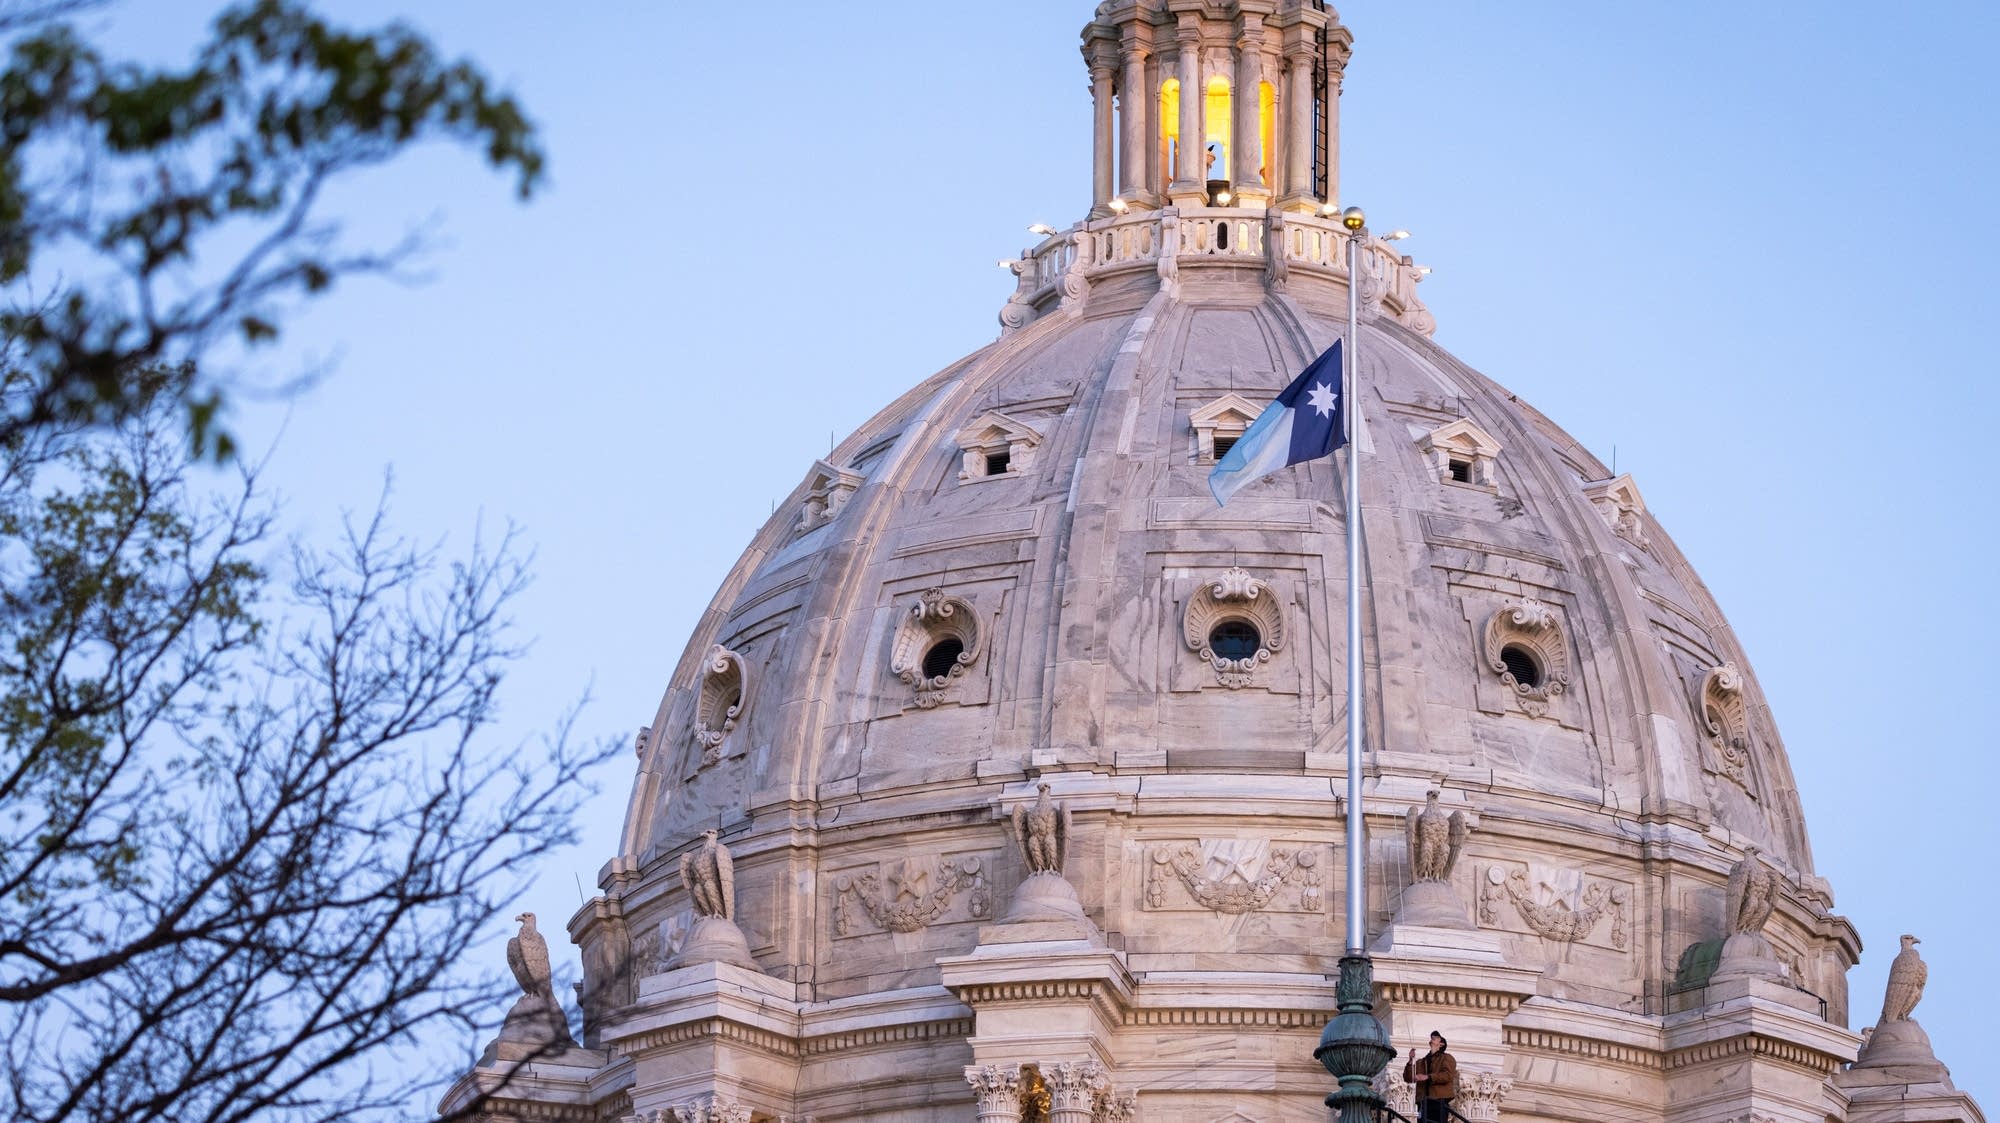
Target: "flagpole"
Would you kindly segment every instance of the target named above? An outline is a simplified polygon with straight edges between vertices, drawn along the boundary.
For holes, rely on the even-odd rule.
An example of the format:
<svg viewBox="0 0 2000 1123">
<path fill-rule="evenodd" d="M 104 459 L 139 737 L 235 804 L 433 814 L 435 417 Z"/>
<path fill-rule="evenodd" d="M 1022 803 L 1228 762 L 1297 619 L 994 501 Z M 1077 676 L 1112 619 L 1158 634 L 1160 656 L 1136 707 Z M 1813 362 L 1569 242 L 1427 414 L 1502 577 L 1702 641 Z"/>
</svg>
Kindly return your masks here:
<svg viewBox="0 0 2000 1123">
<path fill-rule="evenodd" d="M 1365 841 L 1362 789 L 1362 751 L 1364 731 L 1361 577 L 1362 518 L 1359 429 L 1361 399 L 1358 386 L 1359 350 L 1359 249 L 1365 233 L 1365 216 L 1359 207 L 1349 207 L 1341 217 L 1348 232 L 1348 314 L 1344 354 L 1347 484 L 1346 539 L 1347 561 L 1347 788 L 1346 807 L 1347 885 L 1346 950 L 1348 956 L 1365 955 L 1366 936 Z"/>
<path fill-rule="evenodd" d="M 1338 1089 L 1326 1097 L 1325 1104 L 1338 1110 L 1341 1123 L 1371 1123 L 1381 1102 L 1372 1089 L 1373 1079 L 1395 1056 L 1386 1032 L 1373 1014 L 1372 962 L 1366 951 L 1365 821 L 1362 792 L 1362 751 L 1364 728 L 1361 588 L 1362 505 L 1360 484 L 1359 303 L 1361 243 L 1367 235 L 1363 210 L 1350 206 L 1340 216 L 1346 232 L 1348 317 L 1342 350 L 1347 454 L 1346 505 L 1347 586 L 1347 663 L 1346 940 L 1336 987 L 1337 1013 L 1324 1029 L 1315 1057 L 1339 1082 Z"/>
</svg>

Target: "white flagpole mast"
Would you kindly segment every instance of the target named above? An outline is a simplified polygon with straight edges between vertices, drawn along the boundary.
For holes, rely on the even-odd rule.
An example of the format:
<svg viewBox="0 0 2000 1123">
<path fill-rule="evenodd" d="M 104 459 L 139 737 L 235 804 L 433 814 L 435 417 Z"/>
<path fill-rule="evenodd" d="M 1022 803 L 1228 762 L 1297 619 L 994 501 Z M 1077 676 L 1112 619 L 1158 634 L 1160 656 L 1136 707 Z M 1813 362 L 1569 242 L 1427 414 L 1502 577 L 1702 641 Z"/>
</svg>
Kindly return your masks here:
<svg viewBox="0 0 2000 1123">
<path fill-rule="evenodd" d="M 1365 841 L 1362 789 L 1362 752 L 1364 729 L 1361 582 L 1362 517 L 1359 432 L 1360 398 L 1358 390 L 1360 245 L 1365 233 L 1365 215 L 1359 207 L 1348 207 L 1341 216 L 1348 233 L 1348 318 L 1343 352 L 1347 464 L 1346 546 L 1347 550 L 1347 759 L 1346 835 L 1347 861 L 1346 953 L 1350 956 L 1365 955 L 1366 936 Z"/>
</svg>

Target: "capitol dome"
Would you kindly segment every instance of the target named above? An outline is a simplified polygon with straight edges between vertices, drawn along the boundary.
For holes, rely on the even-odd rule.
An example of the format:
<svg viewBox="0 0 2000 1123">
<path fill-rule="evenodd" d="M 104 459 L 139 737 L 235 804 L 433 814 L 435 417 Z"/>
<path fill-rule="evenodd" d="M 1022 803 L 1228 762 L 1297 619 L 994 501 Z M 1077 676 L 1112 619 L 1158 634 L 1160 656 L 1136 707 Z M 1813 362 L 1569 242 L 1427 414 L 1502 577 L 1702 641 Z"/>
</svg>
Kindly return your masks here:
<svg viewBox="0 0 2000 1123">
<path fill-rule="evenodd" d="M 1345 334 L 1350 284 L 1360 308 L 1357 445 L 1363 461 L 1365 923 L 1374 955 L 1376 1008 L 1400 1056 L 1442 1028 L 1463 1071 L 1457 1108 L 1469 1119 L 1866 1121 L 1845 982 L 1860 942 L 1816 873 L 1784 745 L 1727 621 L 1628 476 L 1618 475 L 1540 412 L 1433 344 L 1417 268 L 1388 240 L 1364 233 L 1352 278 L 1337 215 L 1337 93 L 1350 38 L 1331 11 L 1303 0 L 1187 4 L 1103 3 L 1083 36 L 1096 93 L 1097 195 L 1088 218 L 1022 254 L 997 341 L 921 382 L 815 462 L 715 592 L 647 729 L 620 850 L 570 929 L 583 957 L 584 1040 L 501 1092 L 490 1116 L 739 1120 L 1324 1120 L 1331 1081 L 1312 1054 L 1333 1007 L 1345 899 L 1347 606 L 1345 453 L 1267 476 L 1218 507 L 1208 473 L 1294 374 Z M 1452 838 L 1448 856 L 1415 860 L 1425 806 Z M 1415 1116 L 1397 1064 L 1376 1085 L 1392 1107 Z M 1740 925 L 1745 885 L 1763 878 L 1767 917 Z"/>
</svg>

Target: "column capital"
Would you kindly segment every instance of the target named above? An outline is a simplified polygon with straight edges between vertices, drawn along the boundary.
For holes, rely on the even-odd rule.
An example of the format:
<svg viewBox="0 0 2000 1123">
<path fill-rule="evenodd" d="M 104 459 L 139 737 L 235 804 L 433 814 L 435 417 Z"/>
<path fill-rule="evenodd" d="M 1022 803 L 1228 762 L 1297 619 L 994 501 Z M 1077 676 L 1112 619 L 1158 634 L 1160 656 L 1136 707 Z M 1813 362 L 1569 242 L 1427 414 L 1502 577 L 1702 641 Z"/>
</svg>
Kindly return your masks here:
<svg viewBox="0 0 2000 1123">
<path fill-rule="evenodd" d="M 1091 1118 L 1099 1098 L 1110 1086 L 1109 1075 L 1100 1063 L 1094 1060 L 1045 1063 L 1040 1066 L 1043 1081 L 1051 1096 L 1051 1123 L 1069 1123 L 1072 1119 L 1083 1123 Z"/>
<path fill-rule="evenodd" d="M 964 1069 L 964 1077 L 973 1090 L 980 1120 L 1018 1120 L 1020 1115 L 1020 1069 L 1018 1065 L 971 1065 Z"/>
</svg>

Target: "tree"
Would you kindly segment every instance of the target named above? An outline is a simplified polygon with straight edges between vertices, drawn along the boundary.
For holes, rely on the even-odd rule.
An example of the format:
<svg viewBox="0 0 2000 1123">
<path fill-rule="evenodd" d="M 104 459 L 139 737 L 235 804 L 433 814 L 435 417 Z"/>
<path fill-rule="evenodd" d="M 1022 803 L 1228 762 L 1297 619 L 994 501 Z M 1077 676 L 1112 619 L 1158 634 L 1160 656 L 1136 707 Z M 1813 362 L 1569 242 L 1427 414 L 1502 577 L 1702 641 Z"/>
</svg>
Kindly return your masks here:
<svg viewBox="0 0 2000 1123">
<path fill-rule="evenodd" d="M 288 301 L 308 298 L 345 273 L 393 266 L 409 249 L 354 254 L 313 217 L 313 197 L 330 176 L 378 162 L 426 135 L 474 141 L 531 187 L 541 162 L 525 120 L 466 63 L 445 65 L 411 32 L 338 33 L 295 5 L 269 0 L 225 13 L 193 69 L 169 72 L 108 63 L 52 19 L 77 3 L 0 4 L 0 33 L 14 42 L 0 86 L 0 270 L 9 303 L 0 317 L 0 1080 L 11 1119 L 334 1120 L 399 1109 L 432 1075 L 399 1062 L 448 1028 L 470 1036 L 512 987 L 460 964 L 537 857 L 568 841 L 586 770 L 616 749 L 578 743 L 568 719 L 538 745 L 492 744 L 500 678 L 520 652 L 505 615 L 528 575 L 511 533 L 455 562 L 395 535 L 380 507 L 329 549 L 275 547 L 280 514 L 250 465 L 208 463 L 230 455 L 215 413 L 232 383 L 201 365 L 219 339 L 268 342 Z M 84 254 L 118 265 L 115 285 L 65 288 L 36 270 Z M 248 246 L 219 269 L 205 269 L 204 246 Z"/>
<path fill-rule="evenodd" d="M 0 497 L 0 899 L 0 1070 L 19 1120 L 344 1118 L 405 1103 L 416 1083 L 389 1076 L 379 1054 L 450 1026 L 469 1031 L 508 987 L 462 970 L 466 951 L 514 892 L 528 863 L 567 840 L 585 770 L 613 750 L 577 746 L 564 728 L 539 749 L 497 749 L 485 740 L 502 671 L 519 650 L 507 641 L 504 611 L 526 574 L 507 541 L 449 566 L 390 534 L 380 513 L 354 524 L 334 551 L 296 550 L 274 573 L 257 564 L 275 517 L 247 470 L 226 495 L 190 476 L 186 434 L 165 405 L 113 431 L 48 440 L 39 461 L 15 457 Z"/>
<path fill-rule="evenodd" d="M 107 60 L 54 16 L 91 4 L 86 0 L 0 0 L 0 38 L 11 50 L 0 79 L 0 287 L 8 296 L 0 317 L 21 381 L 10 388 L 0 436 L 60 420 L 114 422 L 148 407 L 141 370 L 186 367 L 190 381 L 179 394 L 197 450 L 228 455 L 232 446 L 217 417 L 236 376 L 202 360 L 224 339 L 257 348 L 276 339 L 285 308 L 324 292 L 342 276 L 395 269 L 418 248 L 415 238 L 385 249 L 350 248 L 315 210 L 328 183 L 392 158 L 413 143 L 440 138 L 476 146 L 495 168 L 510 169 L 524 199 L 540 181 L 544 157 L 526 115 L 470 62 L 444 62 L 421 36 L 399 25 L 364 34 L 339 31 L 290 0 L 261 0 L 223 12 L 191 66 L 152 68 Z M 82 274 L 110 273 L 114 283 L 66 290 L 42 277 L 66 264 Z"/>
</svg>

